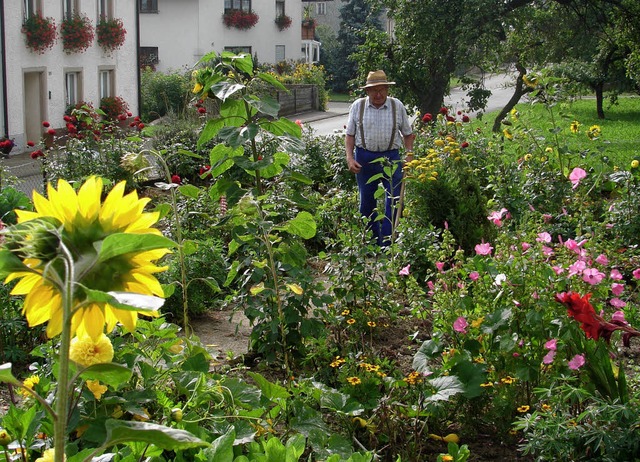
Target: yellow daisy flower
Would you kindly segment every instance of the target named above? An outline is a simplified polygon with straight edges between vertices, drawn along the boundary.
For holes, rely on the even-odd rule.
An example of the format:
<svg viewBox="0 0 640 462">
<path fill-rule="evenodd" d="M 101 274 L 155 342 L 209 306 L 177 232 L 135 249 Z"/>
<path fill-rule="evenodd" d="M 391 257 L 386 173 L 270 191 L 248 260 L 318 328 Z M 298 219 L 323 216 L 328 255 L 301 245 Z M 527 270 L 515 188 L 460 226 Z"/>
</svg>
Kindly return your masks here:
<svg viewBox="0 0 640 462">
<path fill-rule="evenodd" d="M 32 395 L 27 391 L 24 388 L 28 388 L 30 390 L 34 390 L 35 385 L 39 384 L 40 380 L 40 377 L 36 375 L 32 375 L 24 380 L 23 383 L 24 389 L 23 387 L 18 389 L 18 393 L 21 395 L 27 397 Z"/>
<path fill-rule="evenodd" d="M 100 400 L 103 394 L 108 390 L 107 386 L 103 385 L 97 380 L 87 380 L 86 383 L 88 389 L 93 393 L 94 397 L 96 400 Z"/>
<path fill-rule="evenodd" d="M 355 386 L 361 384 L 361 379 L 357 377 L 353 376 L 354 377 L 348 377 L 347 380 L 348 383 Z"/>
<path fill-rule="evenodd" d="M 168 268 L 155 266 L 154 262 L 169 253 L 170 240 L 160 238 L 160 231 L 151 227 L 159 218 L 159 214 L 142 212 L 150 198 L 139 199 L 136 191 L 125 194 L 125 182 L 117 183 L 102 203 L 103 183 L 101 178 L 91 177 L 76 192 L 68 182 L 59 179 L 56 190 L 50 183 L 47 189 L 48 199 L 34 191 L 33 198 L 35 211 L 16 210 L 19 223 L 6 231 L 5 238 L 12 252 L 21 259 L 24 266 L 21 271 L 10 265 L 5 282 L 18 281 L 10 294 L 26 296 L 22 309 L 30 326 L 47 323 L 47 335 L 51 338 L 62 332 L 63 312 L 61 284 L 65 270 L 61 257 L 60 242 L 72 253 L 77 279 L 74 283 L 75 297 L 71 323 L 71 335 L 89 335 L 95 340 L 104 332 L 105 324 L 108 332 L 119 322 L 129 331 L 135 328 L 138 314 L 157 315 L 152 311 L 117 308 L 105 301 L 90 300 L 85 289 L 107 292 L 123 292 L 162 297 L 163 289 L 154 274 Z M 128 253 L 108 252 L 101 254 L 100 250 L 106 239 L 115 234 L 140 235 L 155 235 L 155 241 L 147 240 L 139 243 L 143 250 L 132 250 Z"/>
<path fill-rule="evenodd" d="M 105 334 L 101 334 L 95 341 L 90 336 L 86 335 L 81 338 L 77 337 L 71 340 L 70 349 L 70 359 L 75 362 L 85 367 L 88 367 L 95 364 L 108 363 L 112 361 L 114 354 L 114 350 L 110 340 Z"/>
<path fill-rule="evenodd" d="M 35 460 L 35 462 L 54 462 L 55 458 L 55 448 L 50 448 L 52 449 L 48 449 L 43 452 L 42 456 Z M 66 456 L 64 456 L 64 460 L 66 460 Z"/>
</svg>

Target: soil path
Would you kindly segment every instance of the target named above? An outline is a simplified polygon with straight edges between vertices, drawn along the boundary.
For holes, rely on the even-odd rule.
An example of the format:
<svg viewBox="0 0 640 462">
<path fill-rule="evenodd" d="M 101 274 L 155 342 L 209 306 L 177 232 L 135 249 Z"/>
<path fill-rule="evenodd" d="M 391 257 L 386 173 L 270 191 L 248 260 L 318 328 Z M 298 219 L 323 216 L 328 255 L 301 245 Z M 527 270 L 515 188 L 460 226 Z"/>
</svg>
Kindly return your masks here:
<svg viewBox="0 0 640 462">
<path fill-rule="evenodd" d="M 215 359 L 232 359 L 247 353 L 249 349 L 249 344 L 251 329 L 250 322 L 242 312 L 236 311 L 222 310 L 224 311 L 212 311 L 191 320 L 191 324 L 194 336 L 197 336 L 202 344 Z"/>
</svg>

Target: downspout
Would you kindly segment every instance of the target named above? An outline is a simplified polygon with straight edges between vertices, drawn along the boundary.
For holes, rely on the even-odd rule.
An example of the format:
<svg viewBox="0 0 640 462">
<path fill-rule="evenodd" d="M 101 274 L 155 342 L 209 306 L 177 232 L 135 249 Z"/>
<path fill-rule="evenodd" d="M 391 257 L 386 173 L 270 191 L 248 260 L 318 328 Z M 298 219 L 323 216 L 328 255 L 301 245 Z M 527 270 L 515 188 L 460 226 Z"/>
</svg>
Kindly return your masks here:
<svg viewBox="0 0 640 462">
<path fill-rule="evenodd" d="M 6 34 L 5 25 L 4 4 L 4 0 L 0 0 L 0 27 L 2 31 L 0 35 L 0 45 L 2 52 L 2 76 L 1 74 L 2 82 L 2 101 L 3 121 L 2 134 L 9 136 L 8 129 L 8 107 L 7 96 L 8 92 L 7 87 L 7 79 L 6 48 Z"/>
<path fill-rule="evenodd" d="M 139 0 L 133 0 L 135 4 L 135 11 L 136 33 L 136 49 L 135 54 L 136 58 L 137 80 L 137 89 L 138 111 L 138 115 L 140 115 L 142 110 L 141 93 L 141 77 L 140 54 L 140 21 Z"/>
</svg>

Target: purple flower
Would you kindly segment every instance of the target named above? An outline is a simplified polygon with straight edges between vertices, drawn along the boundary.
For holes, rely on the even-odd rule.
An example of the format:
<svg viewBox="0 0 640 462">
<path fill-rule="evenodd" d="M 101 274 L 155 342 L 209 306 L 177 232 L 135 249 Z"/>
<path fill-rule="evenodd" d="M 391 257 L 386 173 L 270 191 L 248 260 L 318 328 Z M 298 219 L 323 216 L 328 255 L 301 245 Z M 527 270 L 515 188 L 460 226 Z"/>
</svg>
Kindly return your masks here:
<svg viewBox="0 0 640 462">
<path fill-rule="evenodd" d="M 585 358 L 584 354 L 578 354 L 580 355 L 576 355 L 568 362 L 568 367 L 573 370 L 577 370 L 583 366 L 584 366 L 585 362 Z"/>
<path fill-rule="evenodd" d="M 582 276 L 583 280 L 588 283 L 592 285 L 596 285 L 600 283 L 606 275 L 595 268 L 588 268 L 583 271 Z"/>
<path fill-rule="evenodd" d="M 461 316 L 456 319 L 456 321 L 454 321 L 453 326 L 454 330 L 459 333 L 465 334 L 467 333 L 466 329 L 468 326 L 468 324 L 465 318 Z"/>
<path fill-rule="evenodd" d="M 577 187 L 582 179 L 586 178 L 586 175 L 587 177 L 586 171 L 581 168 L 576 167 L 572 171 L 569 176 L 569 180 L 571 181 L 573 185 L 573 189 L 577 188 Z"/>
<path fill-rule="evenodd" d="M 401 276 L 408 276 L 410 273 L 410 264 L 408 264 L 408 265 L 401 269 L 398 274 Z"/>
<path fill-rule="evenodd" d="M 482 256 L 490 255 L 493 249 L 493 247 L 489 244 L 491 243 L 487 243 L 481 242 L 483 243 L 475 245 L 475 250 L 477 255 L 484 255 Z"/>
</svg>

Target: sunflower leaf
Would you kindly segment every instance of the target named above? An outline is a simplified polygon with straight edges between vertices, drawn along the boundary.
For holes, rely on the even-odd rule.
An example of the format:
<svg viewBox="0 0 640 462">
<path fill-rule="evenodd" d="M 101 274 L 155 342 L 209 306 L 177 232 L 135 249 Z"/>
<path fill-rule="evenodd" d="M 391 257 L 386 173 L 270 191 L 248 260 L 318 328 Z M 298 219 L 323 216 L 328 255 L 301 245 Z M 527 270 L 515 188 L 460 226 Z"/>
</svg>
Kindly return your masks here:
<svg viewBox="0 0 640 462">
<path fill-rule="evenodd" d="M 135 441 L 148 443 L 167 450 L 177 450 L 209 446 L 209 444 L 186 431 L 146 422 L 122 421 L 120 420 L 110 419 L 106 421 L 107 438 L 103 446 L 110 446 L 127 442 Z"/>
<path fill-rule="evenodd" d="M 0 278 L 4 278 L 10 274 L 16 272 L 31 271 L 22 261 L 20 258 L 15 255 L 12 251 L 6 250 L 2 250 L 0 253 Z"/>
<path fill-rule="evenodd" d="M 155 312 L 163 305 L 165 300 L 159 297 L 134 293 L 124 292 L 104 292 L 83 287 L 83 291 L 86 297 L 85 302 L 92 303 L 107 303 L 115 308 L 130 311 L 144 311 Z"/>
<path fill-rule="evenodd" d="M 114 363 L 100 363 L 88 367 L 81 372 L 81 377 L 86 380 L 98 380 L 116 389 L 121 385 L 125 383 L 130 379 L 132 372 L 130 369 L 122 365 Z"/>
<path fill-rule="evenodd" d="M 131 253 L 139 253 L 147 251 L 165 248 L 172 248 L 176 246 L 175 242 L 161 235 L 145 234 L 118 233 L 107 236 L 100 244 L 96 244 L 99 254 L 99 262 L 103 262 L 124 254 Z"/>
<path fill-rule="evenodd" d="M 5 363 L 0 366 L 0 382 L 5 383 L 9 383 L 15 385 L 20 385 L 20 381 L 15 378 L 12 373 L 12 363 Z"/>
</svg>

